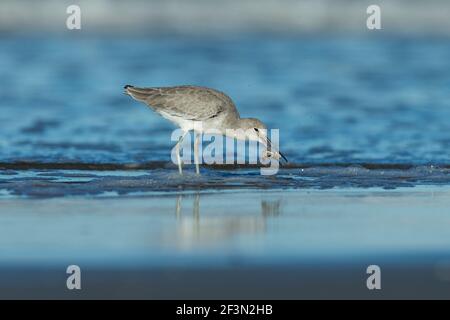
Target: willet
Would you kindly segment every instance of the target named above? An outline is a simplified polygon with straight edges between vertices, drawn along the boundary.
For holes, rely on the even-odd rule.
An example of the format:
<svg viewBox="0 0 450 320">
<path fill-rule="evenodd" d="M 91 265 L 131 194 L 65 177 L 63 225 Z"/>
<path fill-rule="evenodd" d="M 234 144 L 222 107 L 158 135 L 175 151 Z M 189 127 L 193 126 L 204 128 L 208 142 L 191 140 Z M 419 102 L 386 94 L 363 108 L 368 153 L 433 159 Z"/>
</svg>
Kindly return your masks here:
<svg viewBox="0 0 450 320">
<path fill-rule="evenodd" d="M 268 150 L 267 157 L 273 157 L 278 160 L 282 158 L 286 161 L 288 160 L 278 151 L 271 151 L 271 143 L 267 135 L 267 130 L 265 125 L 259 120 L 255 118 L 241 118 L 233 102 L 230 97 L 223 93 L 214 89 L 197 86 L 152 87 L 148 88 L 141 88 L 128 85 L 124 85 L 125 93 L 129 95 L 136 100 L 143 102 L 162 116 L 179 126 L 183 132 L 183 134 L 175 146 L 179 171 L 182 175 L 182 166 L 180 154 L 180 145 L 187 134 L 192 130 L 195 134 L 194 153 L 194 159 L 196 167 L 196 173 L 199 174 L 199 159 L 198 151 L 200 134 L 205 131 L 211 130 L 215 130 L 226 136 L 230 136 L 230 132 L 233 132 L 232 138 L 244 140 L 247 139 L 257 141 L 265 145 Z"/>
</svg>

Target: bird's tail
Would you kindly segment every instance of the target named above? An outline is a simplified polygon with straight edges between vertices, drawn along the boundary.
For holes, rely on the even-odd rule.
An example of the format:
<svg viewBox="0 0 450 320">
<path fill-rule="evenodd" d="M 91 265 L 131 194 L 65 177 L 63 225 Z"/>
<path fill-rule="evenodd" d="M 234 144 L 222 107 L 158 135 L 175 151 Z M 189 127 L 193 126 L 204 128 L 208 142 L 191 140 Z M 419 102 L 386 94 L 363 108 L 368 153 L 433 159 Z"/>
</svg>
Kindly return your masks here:
<svg viewBox="0 0 450 320">
<path fill-rule="evenodd" d="M 148 97 L 153 93 L 154 93 L 154 89 L 150 88 L 142 88 L 136 87 L 129 85 L 125 85 L 124 88 L 124 93 L 131 96 L 133 98 L 138 101 L 140 101 L 145 102 Z"/>
</svg>

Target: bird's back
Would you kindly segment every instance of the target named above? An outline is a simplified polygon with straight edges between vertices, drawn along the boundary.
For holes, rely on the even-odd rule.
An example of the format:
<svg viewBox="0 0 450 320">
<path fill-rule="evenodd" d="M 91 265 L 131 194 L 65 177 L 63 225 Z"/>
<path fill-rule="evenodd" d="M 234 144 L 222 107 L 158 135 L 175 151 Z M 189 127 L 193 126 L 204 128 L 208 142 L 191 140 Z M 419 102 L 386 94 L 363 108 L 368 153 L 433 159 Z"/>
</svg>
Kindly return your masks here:
<svg viewBox="0 0 450 320">
<path fill-rule="evenodd" d="M 181 118 L 185 120 L 203 121 L 225 115 L 239 118 L 238 112 L 231 98 L 222 92 L 206 87 L 183 85 L 185 86 L 163 87 L 159 87 L 141 88 L 128 85 L 125 88 L 125 92 L 136 100 L 141 101 L 145 103 L 156 111 L 164 115 L 177 118 Z"/>
</svg>

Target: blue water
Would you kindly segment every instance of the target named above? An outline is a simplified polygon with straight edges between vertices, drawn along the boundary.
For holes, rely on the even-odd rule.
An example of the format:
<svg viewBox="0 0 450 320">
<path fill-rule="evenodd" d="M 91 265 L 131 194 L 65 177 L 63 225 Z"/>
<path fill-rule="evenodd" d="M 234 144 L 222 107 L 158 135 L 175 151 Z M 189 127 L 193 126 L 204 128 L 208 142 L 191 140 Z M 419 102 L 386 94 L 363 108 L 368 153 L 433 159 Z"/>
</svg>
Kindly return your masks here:
<svg viewBox="0 0 450 320">
<path fill-rule="evenodd" d="M 375 163 L 450 164 L 450 42 L 444 39 L 356 38 L 243 38 L 219 40 L 188 38 L 23 38 L 1 38 L 0 45 L 0 111 L 0 162 L 34 161 L 39 162 L 138 163 L 161 160 L 170 162 L 170 135 L 173 125 L 122 93 L 122 86 L 128 83 L 143 86 L 166 86 L 182 84 L 195 84 L 217 88 L 229 94 L 234 100 L 242 116 L 259 116 L 270 128 L 280 128 L 280 145 L 292 163 Z"/>
<path fill-rule="evenodd" d="M 33 37 L 2 38 L 0 42 L 0 124 L 0 188 L 7 194 L 63 195 L 68 194 L 98 194 L 109 191 L 120 193 L 184 189 L 237 188 L 377 187 L 392 188 L 422 184 L 449 184 L 450 142 L 450 42 L 446 39 L 376 37 L 372 38 L 310 37 L 261 38 L 256 36 L 224 39 L 200 38 L 185 38 Z M 123 84 L 146 86 L 167 86 L 183 84 L 204 85 L 222 90 L 233 98 L 242 116 L 259 118 L 271 128 L 280 128 L 280 147 L 291 162 L 279 171 L 278 180 L 261 177 L 257 168 L 223 171 L 203 168 L 204 180 L 180 180 L 170 160 L 172 124 L 122 93 Z M 82 173 L 76 171 L 88 169 L 101 171 Z M 31 182 L 40 184 L 42 188 L 34 188 Z M 56 182 L 71 179 L 71 184 Z M 114 178 L 105 170 L 115 171 Z M 144 170 L 129 173 L 132 168 Z"/>
</svg>

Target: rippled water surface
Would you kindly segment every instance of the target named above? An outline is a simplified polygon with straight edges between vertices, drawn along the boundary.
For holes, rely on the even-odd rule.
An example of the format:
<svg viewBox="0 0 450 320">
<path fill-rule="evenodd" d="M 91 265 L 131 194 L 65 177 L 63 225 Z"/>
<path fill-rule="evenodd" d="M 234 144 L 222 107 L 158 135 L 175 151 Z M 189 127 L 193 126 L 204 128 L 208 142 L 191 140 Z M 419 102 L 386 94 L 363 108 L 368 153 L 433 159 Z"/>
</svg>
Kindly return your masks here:
<svg viewBox="0 0 450 320">
<path fill-rule="evenodd" d="M 122 86 L 127 83 L 145 86 L 159 86 L 181 84 L 196 84 L 214 87 L 227 92 L 235 101 L 242 115 L 259 117 L 271 127 L 281 129 L 281 144 L 293 162 L 339 162 L 372 161 L 421 163 L 426 162 L 449 162 L 450 130 L 450 42 L 416 39 L 268 39 L 249 38 L 232 40 L 160 39 L 19 39 L 1 39 L 0 69 L 4 83 L 1 92 L 1 161 L 31 160 L 46 162 L 78 161 L 85 162 L 137 162 L 167 159 L 167 149 L 173 144 L 170 140 L 171 124 L 123 94 Z"/>
<path fill-rule="evenodd" d="M 169 139 L 174 126 L 122 93 L 123 85 L 129 83 L 142 86 L 160 86 L 184 84 L 204 85 L 225 91 L 234 99 L 242 116 L 257 116 L 270 127 L 280 129 L 280 146 L 291 162 L 276 179 L 256 176 L 259 172 L 255 167 L 237 171 L 204 169 L 207 179 L 197 178 L 196 182 L 205 183 L 205 188 L 214 188 L 210 181 L 218 181 L 217 186 L 281 188 L 298 187 L 379 186 L 388 188 L 419 183 L 448 184 L 450 156 L 450 43 L 444 39 L 366 38 L 270 38 L 248 37 L 227 39 L 167 38 L 38 38 L 17 38 L 3 38 L 0 44 L 0 72 L 3 83 L 0 92 L 0 188 L 9 193 L 23 194 L 27 178 L 43 186 L 36 193 L 53 192 L 51 186 L 65 180 L 75 183 L 66 190 L 70 194 L 80 194 L 83 182 L 87 193 L 109 191 L 125 192 L 121 185 L 129 183 L 129 190 L 136 191 L 175 189 L 177 185 L 188 189 L 191 182 L 179 179 L 170 162 L 170 152 L 174 142 Z M 99 169 L 120 170 L 124 166 L 152 171 L 110 175 L 106 171 L 81 173 L 76 170 Z"/>
</svg>

